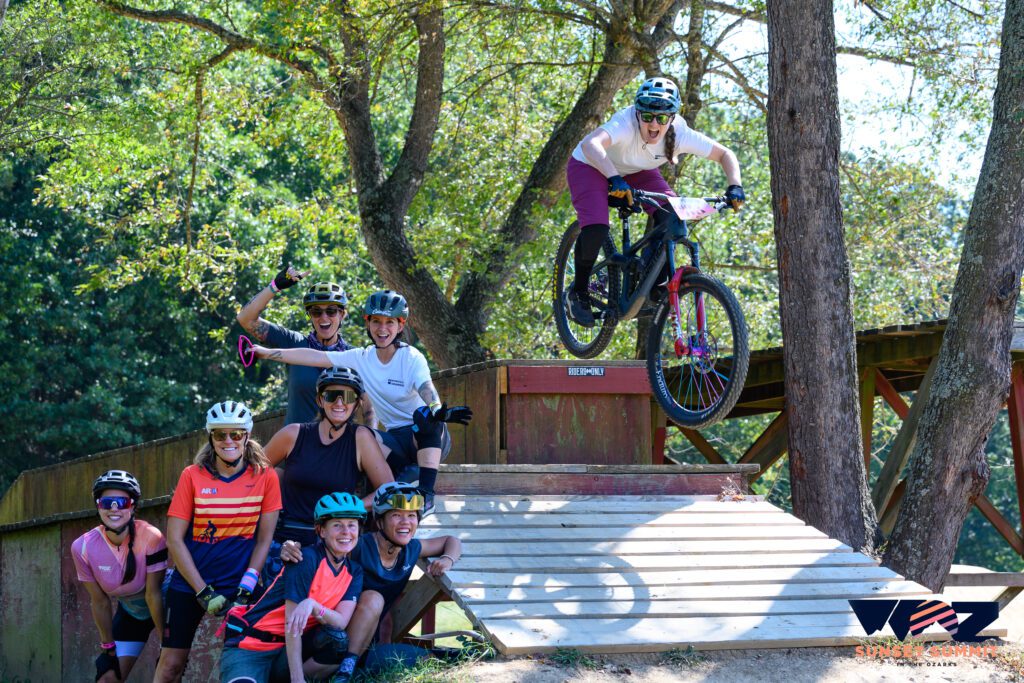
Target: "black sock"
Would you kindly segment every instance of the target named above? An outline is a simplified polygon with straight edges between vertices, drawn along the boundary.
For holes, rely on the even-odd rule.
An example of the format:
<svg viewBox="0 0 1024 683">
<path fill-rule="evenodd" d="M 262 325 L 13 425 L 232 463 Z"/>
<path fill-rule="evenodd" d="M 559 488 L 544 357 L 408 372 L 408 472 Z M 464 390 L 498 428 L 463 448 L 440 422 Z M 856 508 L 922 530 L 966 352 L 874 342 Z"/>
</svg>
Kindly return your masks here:
<svg viewBox="0 0 1024 683">
<path fill-rule="evenodd" d="M 434 487 L 438 473 L 438 469 L 425 467 L 421 466 L 419 476 L 419 487 L 424 493 L 429 495 L 434 493 Z"/>
<path fill-rule="evenodd" d="M 576 242 L 574 253 L 574 261 L 575 277 L 574 290 L 581 295 L 587 293 L 588 282 L 602 245 L 603 245 L 609 233 L 609 226 L 605 224 L 591 224 L 583 227 Z"/>
</svg>

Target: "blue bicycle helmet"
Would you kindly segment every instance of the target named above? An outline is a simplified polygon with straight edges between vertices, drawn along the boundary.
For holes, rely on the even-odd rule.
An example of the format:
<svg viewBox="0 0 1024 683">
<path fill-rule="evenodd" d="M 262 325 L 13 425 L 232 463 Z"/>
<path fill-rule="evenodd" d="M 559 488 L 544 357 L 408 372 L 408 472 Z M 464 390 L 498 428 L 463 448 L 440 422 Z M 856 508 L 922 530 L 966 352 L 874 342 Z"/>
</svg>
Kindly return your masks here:
<svg viewBox="0 0 1024 683">
<path fill-rule="evenodd" d="M 365 506 L 359 498 L 347 492 L 338 492 L 324 495 L 316 504 L 314 511 L 314 519 L 316 524 L 320 524 L 331 519 L 356 519 L 361 521 L 365 520 L 366 515 Z"/>
<path fill-rule="evenodd" d="M 409 309 L 408 304 L 404 296 L 392 290 L 377 291 L 369 297 L 364 307 L 364 317 L 375 315 L 397 318 L 401 320 L 407 319 L 409 315 Z"/>
<path fill-rule="evenodd" d="M 678 86 L 671 80 L 662 76 L 649 78 L 643 82 L 637 92 L 635 99 L 635 109 L 639 112 L 652 112 L 656 113 L 667 112 L 678 112 L 681 102 Z"/>
</svg>

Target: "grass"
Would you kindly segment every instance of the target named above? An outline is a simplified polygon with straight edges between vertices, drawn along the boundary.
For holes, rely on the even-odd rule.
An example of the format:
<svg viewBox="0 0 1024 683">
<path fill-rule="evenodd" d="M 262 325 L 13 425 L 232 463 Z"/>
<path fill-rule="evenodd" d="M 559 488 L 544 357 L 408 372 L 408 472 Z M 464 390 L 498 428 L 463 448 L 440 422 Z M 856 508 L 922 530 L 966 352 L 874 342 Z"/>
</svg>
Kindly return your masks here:
<svg viewBox="0 0 1024 683">
<path fill-rule="evenodd" d="M 667 651 L 662 654 L 662 661 L 666 664 L 679 668 L 692 668 L 706 661 L 705 657 L 700 655 L 691 644 L 686 649 L 676 648 Z"/>
<path fill-rule="evenodd" d="M 553 663 L 564 668 L 585 668 L 592 669 L 600 667 L 598 661 L 594 658 L 574 648 L 558 648 L 547 658 Z"/>
</svg>

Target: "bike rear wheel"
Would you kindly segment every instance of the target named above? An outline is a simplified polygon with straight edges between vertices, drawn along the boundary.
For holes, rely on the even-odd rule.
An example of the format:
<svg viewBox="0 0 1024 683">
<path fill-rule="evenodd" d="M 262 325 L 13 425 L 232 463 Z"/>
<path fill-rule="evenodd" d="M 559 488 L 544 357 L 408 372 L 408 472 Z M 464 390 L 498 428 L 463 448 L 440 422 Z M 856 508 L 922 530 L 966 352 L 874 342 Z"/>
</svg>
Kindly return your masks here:
<svg viewBox="0 0 1024 683">
<path fill-rule="evenodd" d="M 588 285 L 595 321 L 594 327 L 583 327 L 569 317 L 566 295 L 575 278 L 574 257 L 574 247 L 580 232 L 579 223 L 574 223 L 564 233 L 556 255 L 553 290 L 553 307 L 556 326 L 560 339 L 567 350 L 573 355 L 580 358 L 592 358 L 600 354 L 607 346 L 610 341 L 617 323 L 614 307 L 619 295 L 620 279 L 617 268 L 608 265 L 607 258 L 616 251 L 610 236 L 605 241 L 598 259 L 598 264 L 591 274 Z"/>
<path fill-rule="evenodd" d="M 679 294 L 679 330 L 676 326 L 676 313 L 668 296 L 658 307 L 647 337 L 647 368 L 653 394 L 670 420 L 681 426 L 696 429 L 706 427 L 723 419 L 734 407 L 743 388 L 749 363 L 749 352 L 747 330 L 743 314 L 734 295 L 720 280 L 703 274 L 694 274 L 683 279 Z M 705 322 L 699 323 L 702 314 Z"/>
</svg>

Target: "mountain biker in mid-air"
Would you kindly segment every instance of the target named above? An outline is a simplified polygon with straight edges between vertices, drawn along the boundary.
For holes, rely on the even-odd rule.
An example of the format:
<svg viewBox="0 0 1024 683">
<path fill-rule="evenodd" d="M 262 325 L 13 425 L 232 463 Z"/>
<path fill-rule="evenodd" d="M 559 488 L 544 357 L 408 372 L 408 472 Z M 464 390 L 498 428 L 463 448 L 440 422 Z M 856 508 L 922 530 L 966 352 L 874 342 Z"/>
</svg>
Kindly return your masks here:
<svg viewBox="0 0 1024 683">
<path fill-rule="evenodd" d="M 659 76 L 646 79 L 638 90 L 633 104 L 615 113 L 610 120 L 591 132 L 577 145 L 567 165 L 567 178 L 572 201 L 581 230 L 575 246 L 574 259 L 575 279 L 567 295 L 569 315 L 578 324 L 589 327 L 595 324 L 588 288 L 588 282 L 599 253 L 609 234 L 609 196 L 628 206 L 634 206 L 632 195 L 633 188 L 672 195 L 676 195 L 657 169 L 668 161 L 675 165 L 681 152 L 708 158 L 720 164 L 726 176 L 728 186 L 724 197 L 737 212 L 745 201 L 739 163 L 732 151 L 706 136 L 689 128 L 683 118 L 677 114 L 681 103 L 678 88 L 670 79 Z M 656 227 L 660 218 L 669 215 L 659 211 L 655 215 Z"/>
</svg>

